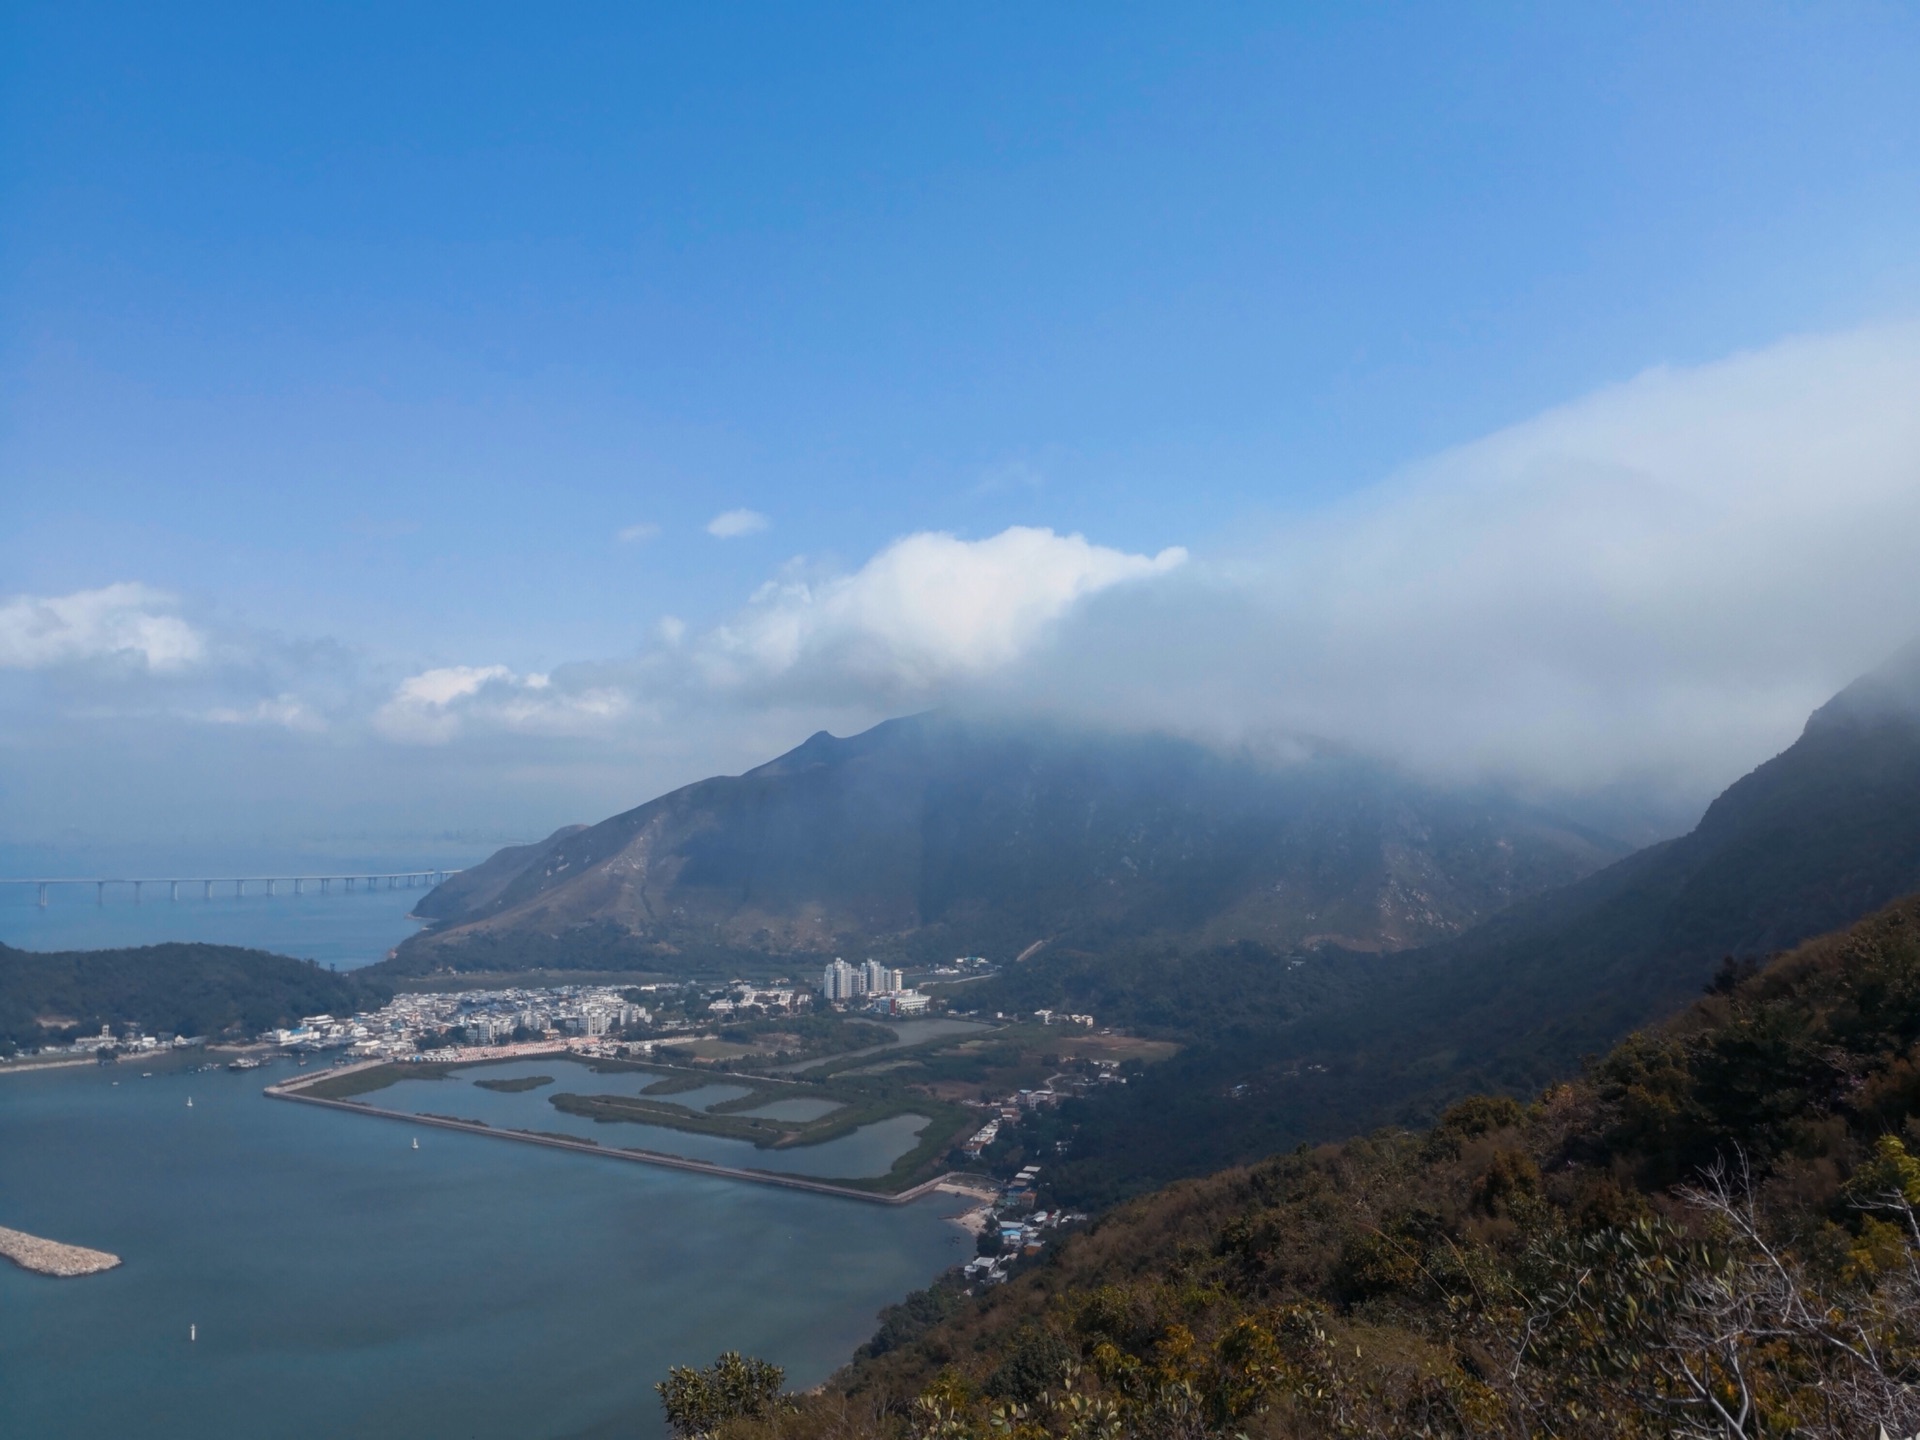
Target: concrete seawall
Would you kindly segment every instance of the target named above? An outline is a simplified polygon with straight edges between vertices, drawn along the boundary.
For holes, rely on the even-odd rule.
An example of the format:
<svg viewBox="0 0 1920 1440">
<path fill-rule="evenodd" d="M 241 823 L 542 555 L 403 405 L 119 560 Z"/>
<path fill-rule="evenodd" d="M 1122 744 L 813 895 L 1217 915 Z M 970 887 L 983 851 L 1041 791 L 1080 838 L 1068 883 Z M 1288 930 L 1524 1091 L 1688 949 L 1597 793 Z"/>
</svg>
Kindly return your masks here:
<svg viewBox="0 0 1920 1440">
<path fill-rule="evenodd" d="M 806 1177 L 735 1167 L 650 1150 L 606 1147 L 589 1141 L 494 1127 L 447 1117 L 417 1115 L 387 1110 L 363 1102 L 323 1098 L 302 1093 L 302 1087 L 345 1072 L 344 1068 L 266 1087 L 264 1093 L 271 1098 L 343 1110 L 360 1115 L 514 1141 L 602 1157 L 630 1161 L 716 1177 L 815 1193 L 882 1205 L 905 1205 L 941 1189 L 956 1190 L 949 1175 L 940 1175 L 896 1194 L 869 1191 Z"/>
</svg>

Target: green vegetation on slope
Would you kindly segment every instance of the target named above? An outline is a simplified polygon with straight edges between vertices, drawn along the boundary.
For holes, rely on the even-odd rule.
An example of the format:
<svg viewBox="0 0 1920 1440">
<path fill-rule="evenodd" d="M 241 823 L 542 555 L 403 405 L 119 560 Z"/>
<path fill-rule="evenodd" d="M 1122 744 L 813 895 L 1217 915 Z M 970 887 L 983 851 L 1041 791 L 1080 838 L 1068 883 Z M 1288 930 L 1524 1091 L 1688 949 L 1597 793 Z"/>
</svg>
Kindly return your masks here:
<svg viewBox="0 0 1920 1440">
<path fill-rule="evenodd" d="M 98 1033 L 102 1026 L 137 1026 L 148 1032 L 212 1037 L 251 1036 L 316 1013 L 348 1014 L 385 1003 L 392 991 L 377 978 L 354 972 L 338 975 L 309 962 L 255 950 L 199 943 L 171 943 L 143 947 L 74 952 L 27 952 L 0 945 L 0 1051 Z"/>
<path fill-rule="evenodd" d="M 1464 1099 L 1425 1134 L 1389 1130 L 1173 1186 L 1120 1208 L 1006 1285 L 965 1301 L 942 1296 L 890 1312 L 887 1337 L 819 1393 L 708 1427 L 735 1440 L 814 1437 L 1159 1436 L 1805 1436 L 1838 1439 L 1920 1426 L 1920 935 L 1920 897 L 1912 897 L 1839 934 L 1808 943 L 1744 980 L 1730 970 L 1706 998 L 1523 1105 L 1507 1096 Z"/>
</svg>

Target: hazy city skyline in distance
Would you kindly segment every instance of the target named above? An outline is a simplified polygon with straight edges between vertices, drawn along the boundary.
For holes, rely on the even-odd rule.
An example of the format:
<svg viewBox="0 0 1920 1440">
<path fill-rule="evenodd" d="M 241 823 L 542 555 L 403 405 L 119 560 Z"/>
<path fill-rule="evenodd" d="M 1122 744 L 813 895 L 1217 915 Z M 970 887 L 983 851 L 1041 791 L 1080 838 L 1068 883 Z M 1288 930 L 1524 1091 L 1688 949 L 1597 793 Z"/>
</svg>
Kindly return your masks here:
<svg viewBox="0 0 1920 1440">
<path fill-rule="evenodd" d="M 1908 10 L 1633 6 L 1528 12 L 1042 11 L 264 12 L 14 5 L 0 50 L 0 489 L 0 841 L 14 845 L 313 837 L 532 836 L 883 718 L 946 705 L 1162 728 L 1264 750 L 1328 739 L 1444 779 L 1494 779 L 1534 792 L 1651 795 L 1679 815 L 1793 740 L 1812 706 L 1913 638 L 1920 584 L 1909 541 L 1920 518 L 1920 21 Z"/>
</svg>

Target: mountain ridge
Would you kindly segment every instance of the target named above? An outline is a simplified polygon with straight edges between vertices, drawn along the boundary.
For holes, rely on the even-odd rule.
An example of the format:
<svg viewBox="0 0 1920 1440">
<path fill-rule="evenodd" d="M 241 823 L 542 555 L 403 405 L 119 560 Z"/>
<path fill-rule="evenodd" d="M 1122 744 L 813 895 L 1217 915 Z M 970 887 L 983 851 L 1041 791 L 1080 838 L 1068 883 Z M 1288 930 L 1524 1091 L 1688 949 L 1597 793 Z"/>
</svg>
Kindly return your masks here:
<svg viewBox="0 0 1920 1440">
<path fill-rule="evenodd" d="M 685 954 L 820 955 L 876 947 L 908 958 L 977 950 L 1010 958 L 1038 940 L 1103 930 L 1389 951 L 1460 930 L 1511 901 L 1589 872 L 1626 849 L 1616 841 L 1493 792 L 1446 792 L 1360 759 L 1322 753 L 1288 765 L 1265 765 L 1176 738 L 966 720 L 936 713 L 889 721 L 843 740 L 822 732 L 742 776 L 707 778 L 600 822 L 488 860 L 486 884 L 430 897 L 419 911 L 441 922 L 402 950 L 411 963 L 457 962 L 463 949 L 493 955 L 514 941 L 550 953 L 604 946 L 646 963 Z"/>
</svg>

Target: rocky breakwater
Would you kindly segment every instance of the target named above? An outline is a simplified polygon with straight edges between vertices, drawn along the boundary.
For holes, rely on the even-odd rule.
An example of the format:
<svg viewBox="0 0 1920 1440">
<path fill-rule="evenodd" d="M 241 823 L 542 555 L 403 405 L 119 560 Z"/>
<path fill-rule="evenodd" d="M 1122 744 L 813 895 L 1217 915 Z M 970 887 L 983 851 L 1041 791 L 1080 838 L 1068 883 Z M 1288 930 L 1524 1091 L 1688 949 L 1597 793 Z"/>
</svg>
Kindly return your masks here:
<svg viewBox="0 0 1920 1440">
<path fill-rule="evenodd" d="M 82 1276 L 115 1268 L 122 1263 L 120 1257 L 106 1252 L 55 1242 L 0 1226 L 0 1254 L 23 1268 L 37 1273 L 64 1278 Z"/>
</svg>

